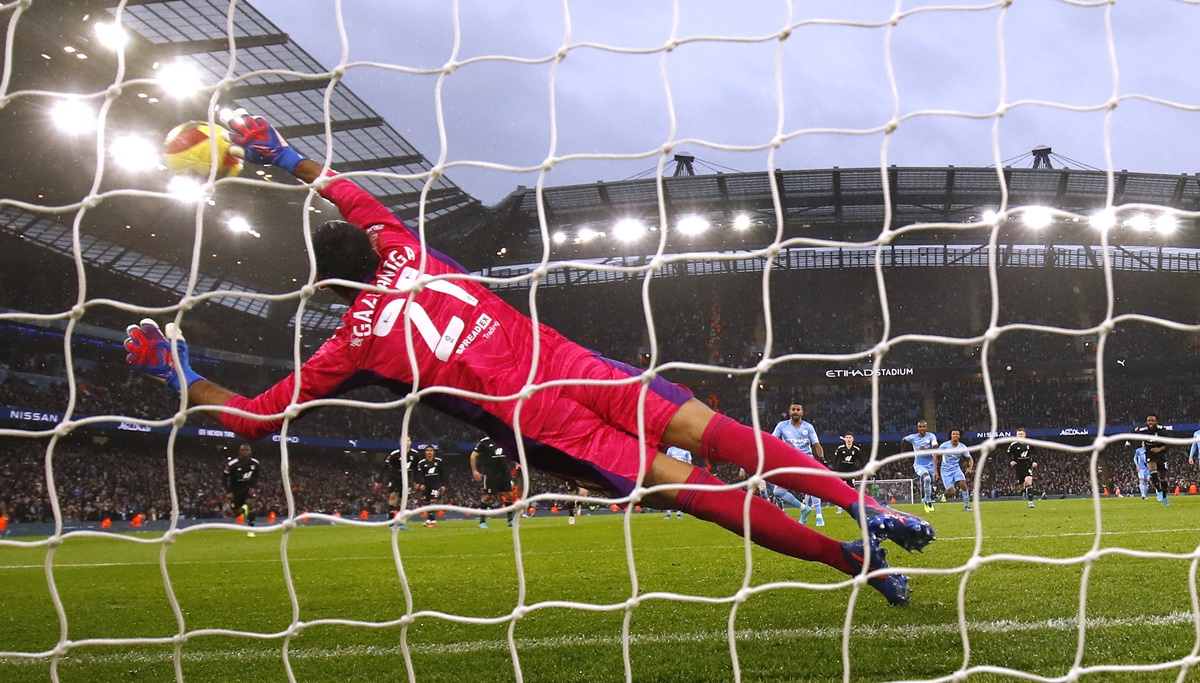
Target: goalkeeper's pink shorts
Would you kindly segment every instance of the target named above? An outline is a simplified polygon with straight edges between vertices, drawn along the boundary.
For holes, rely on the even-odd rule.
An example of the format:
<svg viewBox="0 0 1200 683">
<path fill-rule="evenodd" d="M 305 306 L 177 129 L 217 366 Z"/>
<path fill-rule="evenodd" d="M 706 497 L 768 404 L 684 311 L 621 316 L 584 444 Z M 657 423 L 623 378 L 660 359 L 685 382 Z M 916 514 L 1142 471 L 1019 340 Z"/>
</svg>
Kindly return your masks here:
<svg viewBox="0 0 1200 683">
<path fill-rule="evenodd" d="M 638 476 L 659 451 L 664 432 L 681 405 L 693 397 L 690 390 L 657 376 L 645 389 L 643 429 L 639 429 L 639 407 L 644 386 L 641 382 L 591 385 L 571 384 L 536 393 L 521 409 L 522 433 L 526 435 L 527 458 L 532 466 L 565 479 L 573 479 L 585 486 L 623 495 L 631 491 Z M 555 359 L 554 376 L 563 379 L 577 379 L 613 382 L 639 376 L 641 371 L 578 347 L 582 354 L 569 353 Z M 639 434 L 644 434 L 645 450 L 641 447 Z"/>
</svg>

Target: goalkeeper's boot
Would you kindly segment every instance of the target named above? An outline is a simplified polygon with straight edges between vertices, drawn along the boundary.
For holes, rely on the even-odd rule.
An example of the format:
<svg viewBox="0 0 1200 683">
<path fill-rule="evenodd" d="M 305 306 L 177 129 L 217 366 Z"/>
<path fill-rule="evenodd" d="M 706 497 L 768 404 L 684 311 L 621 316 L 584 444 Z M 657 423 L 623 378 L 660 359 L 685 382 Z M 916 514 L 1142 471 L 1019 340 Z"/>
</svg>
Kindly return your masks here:
<svg viewBox="0 0 1200 683">
<path fill-rule="evenodd" d="M 890 540 L 908 551 L 920 551 L 937 537 L 929 523 L 919 517 L 892 508 L 884 507 L 876 503 L 869 503 L 862 507 L 866 522 L 867 531 L 876 542 L 880 543 L 885 539 Z M 859 519 L 860 503 L 853 503 L 849 511 L 855 519 Z"/>
<path fill-rule="evenodd" d="M 894 606 L 907 606 L 911 591 L 908 577 L 901 574 L 888 574 L 868 579 L 868 584 L 880 592 Z M 864 559 L 864 542 L 860 539 L 841 543 L 841 550 L 843 558 L 855 576 L 861 572 Z M 872 538 L 870 557 L 869 571 L 889 568 L 886 558 L 887 551 L 879 546 Z"/>
</svg>

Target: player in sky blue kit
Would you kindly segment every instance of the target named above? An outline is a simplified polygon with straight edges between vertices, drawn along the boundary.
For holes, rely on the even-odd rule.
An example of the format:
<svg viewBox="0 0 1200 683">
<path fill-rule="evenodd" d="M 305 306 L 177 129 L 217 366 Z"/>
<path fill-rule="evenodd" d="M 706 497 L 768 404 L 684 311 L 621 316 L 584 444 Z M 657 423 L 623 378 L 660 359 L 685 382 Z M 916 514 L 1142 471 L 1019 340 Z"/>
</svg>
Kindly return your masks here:
<svg viewBox="0 0 1200 683">
<path fill-rule="evenodd" d="M 939 446 L 937 453 L 941 460 L 940 471 L 942 481 L 948 497 L 956 490 L 960 491 L 964 502 L 964 511 L 971 511 L 970 502 L 970 490 L 965 477 L 973 472 L 974 461 L 966 446 L 961 443 L 961 430 L 953 428 L 950 432 L 950 439 Z M 961 465 L 961 458 L 966 458 L 967 462 L 965 473 Z"/>
<path fill-rule="evenodd" d="M 1200 456 L 1200 428 L 1193 433 L 1193 443 L 1189 450 L 1188 459 L 1188 465 L 1195 465 L 1197 461 L 1198 456 Z"/>
<path fill-rule="evenodd" d="M 666 455 L 683 463 L 692 464 L 693 460 L 692 454 L 688 451 L 681 448 L 670 446 L 665 452 Z M 670 520 L 672 512 L 676 512 L 676 519 L 682 519 L 683 515 L 682 510 L 677 510 L 667 509 L 663 520 Z"/>
<path fill-rule="evenodd" d="M 1151 478 L 1151 473 L 1148 467 L 1147 462 L 1146 450 L 1144 446 L 1139 446 L 1134 452 L 1133 460 L 1137 470 L 1138 484 L 1142 499 L 1147 499 L 1148 485 Z"/>
<path fill-rule="evenodd" d="M 933 479 L 935 475 L 935 460 L 933 452 L 938 446 L 937 436 L 927 431 L 927 422 L 922 420 L 917 423 L 917 432 L 904 437 L 903 441 L 907 443 L 916 454 L 913 465 L 916 476 L 921 479 L 923 495 L 922 500 L 926 512 L 934 511 L 933 500 Z"/>
<path fill-rule="evenodd" d="M 789 407 L 789 419 L 778 423 L 772 434 L 798 450 L 824 463 L 824 454 L 815 429 L 811 424 L 803 420 L 804 412 L 803 405 L 794 401 Z M 816 511 L 816 526 L 823 527 L 825 523 L 823 516 L 821 499 L 815 496 L 806 494 L 801 509 L 801 523 L 806 524 L 809 511 Z M 780 494 L 779 487 L 776 487 L 776 495 Z"/>
</svg>

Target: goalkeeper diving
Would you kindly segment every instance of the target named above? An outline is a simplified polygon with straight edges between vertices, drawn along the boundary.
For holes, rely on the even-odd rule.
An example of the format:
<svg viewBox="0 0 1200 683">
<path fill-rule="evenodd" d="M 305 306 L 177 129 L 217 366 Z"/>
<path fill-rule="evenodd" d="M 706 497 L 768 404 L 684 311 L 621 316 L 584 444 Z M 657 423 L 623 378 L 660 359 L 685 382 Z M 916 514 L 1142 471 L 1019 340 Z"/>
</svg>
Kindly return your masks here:
<svg viewBox="0 0 1200 683">
<path fill-rule="evenodd" d="M 766 500 L 750 495 L 748 537 L 758 545 L 799 559 L 821 562 L 849 575 L 872 572 L 868 582 L 894 605 L 908 604 L 909 578 L 890 571 L 881 542 L 888 539 L 910 551 L 923 549 L 936 535 L 925 520 L 883 506 L 847 485 L 811 456 L 710 409 L 684 388 L 656 375 L 645 382 L 644 408 L 640 408 L 641 372 L 575 344 L 550 327 L 534 323 L 475 281 L 461 277 L 466 271 L 447 256 L 425 247 L 417 234 L 363 189 L 293 149 L 265 119 L 238 111 L 227 122 L 232 143 L 250 164 L 274 166 L 315 187 L 345 217 L 314 229 L 311 242 L 318 277 L 349 306 L 338 329 L 299 369 L 256 397 L 242 396 L 203 378 L 189 367 L 186 344 L 177 332 L 165 336 L 149 318 L 128 328 L 127 361 L 186 395 L 191 406 L 226 406 L 264 419 L 213 411 L 226 428 L 252 441 L 277 431 L 290 405 L 331 397 L 368 385 L 380 385 L 403 397 L 415 386 L 455 390 L 424 395 L 421 402 L 482 430 L 515 459 L 520 438 L 529 466 L 616 498 L 630 496 L 639 482 L 652 489 L 636 502 L 660 509 L 677 509 L 742 535 L 748 492 L 663 453 L 671 445 L 710 460 L 729 462 L 792 491 L 813 495 L 849 511 L 866 527 L 865 539 L 841 542 L 802 525 Z M 644 456 L 639 440 L 639 409 L 643 412 Z"/>
</svg>

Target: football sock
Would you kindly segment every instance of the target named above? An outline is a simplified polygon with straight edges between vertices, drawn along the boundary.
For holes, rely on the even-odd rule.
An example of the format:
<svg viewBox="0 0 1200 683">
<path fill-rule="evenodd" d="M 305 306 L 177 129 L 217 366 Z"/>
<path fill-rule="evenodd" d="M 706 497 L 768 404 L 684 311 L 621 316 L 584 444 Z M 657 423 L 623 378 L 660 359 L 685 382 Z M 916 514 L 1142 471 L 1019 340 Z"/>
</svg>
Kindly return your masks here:
<svg viewBox="0 0 1200 683">
<path fill-rule="evenodd" d="M 1144 480 L 1139 480 L 1139 489 L 1142 497 L 1145 498 L 1147 494 L 1148 489 L 1147 484 Z"/>
<path fill-rule="evenodd" d="M 723 415 L 716 415 L 705 428 L 701 442 L 702 455 L 707 459 L 733 463 L 750 473 L 758 469 L 758 453 L 755 441 L 755 430 Z M 807 493 L 827 500 L 845 509 L 859 501 L 859 493 L 838 477 L 799 473 L 779 473 L 771 476 L 773 483 L 795 492 Z M 780 440 L 762 433 L 763 457 L 763 471 L 786 467 L 802 467 L 828 472 L 828 468 L 815 459 Z M 865 496 L 865 502 L 869 504 L 877 503 L 871 496 Z"/>
<path fill-rule="evenodd" d="M 1165 496 L 1165 490 L 1160 478 L 1158 471 L 1152 471 L 1150 476 L 1151 478 L 1151 483 L 1157 491 L 1163 493 Z"/>
<path fill-rule="evenodd" d="M 776 495 L 781 501 L 798 509 L 803 509 L 804 505 L 799 499 L 790 492 L 781 487 L 776 487 L 775 492 Z"/>
<path fill-rule="evenodd" d="M 846 573 L 854 571 L 842 558 L 841 543 L 800 524 L 781 510 L 758 496 L 750 496 L 750 538 L 756 544 L 779 553 L 800 559 L 821 562 Z M 747 492 L 738 489 L 712 490 L 683 489 L 677 493 L 676 507 L 698 518 L 715 523 L 734 533 L 742 535 Z M 725 483 L 699 468 L 695 468 L 685 484 L 721 485 Z"/>
<path fill-rule="evenodd" d="M 822 503 L 821 499 L 815 496 L 809 496 L 809 503 L 818 516 L 822 516 Z"/>
<path fill-rule="evenodd" d="M 1022 499 L 1026 501 L 1030 499 L 1029 489 L 1027 488 L 1026 488 L 1022 490 Z"/>
<path fill-rule="evenodd" d="M 922 477 L 923 488 L 924 492 L 924 501 L 929 504 L 932 504 L 933 500 L 932 481 L 930 477 Z"/>
</svg>

